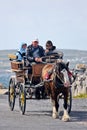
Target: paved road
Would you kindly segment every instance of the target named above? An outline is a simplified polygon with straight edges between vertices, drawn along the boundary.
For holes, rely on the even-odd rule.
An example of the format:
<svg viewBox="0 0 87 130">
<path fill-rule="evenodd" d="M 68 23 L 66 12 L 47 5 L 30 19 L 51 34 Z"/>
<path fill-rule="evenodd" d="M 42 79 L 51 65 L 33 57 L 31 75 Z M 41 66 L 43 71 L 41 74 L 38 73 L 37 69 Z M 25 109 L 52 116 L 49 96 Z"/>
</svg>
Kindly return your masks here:
<svg viewBox="0 0 87 130">
<path fill-rule="evenodd" d="M 58 119 L 52 119 L 51 114 L 51 109 L 52 109 L 51 105 L 50 100 L 27 100 L 27 105 L 25 115 L 21 115 L 19 110 L 18 99 L 17 97 L 15 106 L 14 111 L 10 111 L 8 104 L 7 95 L 0 95 L 0 130 L 87 130 L 87 99 L 73 99 L 73 101 L 72 112 L 70 113 L 71 119 L 71 121 L 69 122 L 64 122 L 61 120 L 62 112 L 62 104 L 60 104 L 60 118 Z"/>
</svg>

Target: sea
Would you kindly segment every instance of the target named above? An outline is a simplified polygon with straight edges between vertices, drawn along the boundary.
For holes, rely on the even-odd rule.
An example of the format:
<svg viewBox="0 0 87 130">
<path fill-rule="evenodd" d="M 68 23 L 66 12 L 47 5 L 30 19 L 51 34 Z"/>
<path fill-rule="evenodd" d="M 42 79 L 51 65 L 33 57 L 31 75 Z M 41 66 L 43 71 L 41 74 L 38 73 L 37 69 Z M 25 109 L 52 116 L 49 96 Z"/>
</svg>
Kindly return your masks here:
<svg viewBox="0 0 87 130">
<path fill-rule="evenodd" d="M 9 54 L 16 54 L 16 50 L 0 50 L 0 84 L 4 85 L 3 86 L 3 87 L 8 88 L 9 84 L 10 77 L 13 75 L 14 75 L 16 74 L 11 71 L 11 66 L 10 61 L 8 55 Z M 78 64 L 87 64 L 87 51 L 79 50 L 65 49 L 58 49 L 58 51 L 63 53 L 63 59 L 65 62 L 69 61 L 70 65 L 69 63 L 69 68 L 71 69 L 75 69 L 77 63 Z"/>
</svg>

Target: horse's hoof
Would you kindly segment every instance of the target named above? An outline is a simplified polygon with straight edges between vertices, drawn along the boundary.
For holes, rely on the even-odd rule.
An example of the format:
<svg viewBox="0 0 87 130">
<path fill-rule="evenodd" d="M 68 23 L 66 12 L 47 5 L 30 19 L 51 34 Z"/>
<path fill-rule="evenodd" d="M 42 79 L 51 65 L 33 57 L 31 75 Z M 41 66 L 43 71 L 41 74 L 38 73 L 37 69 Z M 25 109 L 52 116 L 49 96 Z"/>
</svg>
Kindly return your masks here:
<svg viewBox="0 0 87 130">
<path fill-rule="evenodd" d="M 63 115 L 62 120 L 62 121 L 66 122 L 70 121 L 70 117 L 64 117 Z"/>
<path fill-rule="evenodd" d="M 54 114 L 52 115 L 53 119 L 54 119 L 58 118 L 58 114 Z"/>
</svg>

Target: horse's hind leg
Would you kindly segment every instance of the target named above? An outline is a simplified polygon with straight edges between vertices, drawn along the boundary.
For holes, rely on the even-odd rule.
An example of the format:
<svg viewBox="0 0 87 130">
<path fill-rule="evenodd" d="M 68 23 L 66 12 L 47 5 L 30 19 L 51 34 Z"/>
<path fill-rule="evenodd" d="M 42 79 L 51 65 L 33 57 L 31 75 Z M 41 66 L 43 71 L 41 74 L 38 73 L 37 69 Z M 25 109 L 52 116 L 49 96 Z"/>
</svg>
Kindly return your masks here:
<svg viewBox="0 0 87 130">
<path fill-rule="evenodd" d="M 64 94 L 64 113 L 62 119 L 64 121 L 69 121 L 70 119 L 70 117 L 67 111 L 67 103 L 68 99 L 67 101 L 68 95 L 69 94 Z"/>
<path fill-rule="evenodd" d="M 52 116 L 54 119 L 58 118 L 58 109 L 59 105 L 57 101 L 57 97 L 55 100 L 51 99 L 52 103 L 53 111 Z"/>
</svg>

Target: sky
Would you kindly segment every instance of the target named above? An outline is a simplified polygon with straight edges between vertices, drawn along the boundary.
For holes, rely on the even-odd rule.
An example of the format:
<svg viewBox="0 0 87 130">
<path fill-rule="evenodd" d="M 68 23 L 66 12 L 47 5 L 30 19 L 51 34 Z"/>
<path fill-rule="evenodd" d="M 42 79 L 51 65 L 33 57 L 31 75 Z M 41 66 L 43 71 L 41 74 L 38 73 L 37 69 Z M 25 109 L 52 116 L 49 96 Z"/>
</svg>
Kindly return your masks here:
<svg viewBox="0 0 87 130">
<path fill-rule="evenodd" d="M 83 50 L 87 50 L 87 0 L 0 0 L 0 50 L 12 49 L 16 49 L 20 47 L 21 42 L 25 42 L 29 45 L 31 44 L 33 39 L 38 38 L 39 40 L 39 44 L 45 47 L 46 42 L 47 40 L 51 40 L 56 47 L 60 49 L 72 49 Z"/>
</svg>

